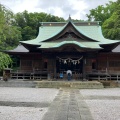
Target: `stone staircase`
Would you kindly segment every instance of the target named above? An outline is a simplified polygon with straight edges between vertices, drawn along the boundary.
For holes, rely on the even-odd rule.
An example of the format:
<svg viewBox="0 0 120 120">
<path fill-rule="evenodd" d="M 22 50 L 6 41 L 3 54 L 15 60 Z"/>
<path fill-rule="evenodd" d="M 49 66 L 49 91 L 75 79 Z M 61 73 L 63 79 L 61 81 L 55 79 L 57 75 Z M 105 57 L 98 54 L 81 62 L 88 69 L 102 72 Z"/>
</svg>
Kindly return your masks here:
<svg viewBox="0 0 120 120">
<path fill-rule="evenodd" d="M 37 81 L 37 86 L 35 87 L 42 88 L 67 88 L 82 89 L 100 89 L 104 88 L 103 84 L 99 82 L 95 81 L 83 81 L 85 82 L 79 81 Z"/>
<path fill-rule="evenodd" d="M 0 87 L 23 87 L 36 88 L 34 87 L 39 88 L 66 88 L 81 89 L 100 89 L 104 88 L 103 84 L 99 82 L 95 81 L 83 81 L 85 82 L 79 81 L 49 81 L 45 80 L 41 81 L 37 80 L 39 81 L 24 80 L 26 81 L 22 80 L 17 80 L 13 79 L 15 80 L 10 80 L 6 81 L 0 80 Z"/>
<path fill-rule="evenodd" d="M 37 84 L 37 83 L 33 81 L 29 81 L 17 80 L 12 80 L 4 81 L 0 80 L 0 87 L 22 87 L 35 88 Z"/>
</svg>

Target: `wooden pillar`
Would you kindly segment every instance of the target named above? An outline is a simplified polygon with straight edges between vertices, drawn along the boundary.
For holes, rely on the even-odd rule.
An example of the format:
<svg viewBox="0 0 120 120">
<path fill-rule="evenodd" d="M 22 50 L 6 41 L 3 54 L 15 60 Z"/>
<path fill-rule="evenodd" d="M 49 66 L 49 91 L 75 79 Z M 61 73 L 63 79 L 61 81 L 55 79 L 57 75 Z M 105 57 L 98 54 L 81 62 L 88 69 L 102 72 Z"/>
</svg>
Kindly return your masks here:
<svg viewBox="0 0 120 120">
<path fill-rule="evenodd" d="M 56 56 L 54 56 L 50 55 L 53 57 L 49 57 L 48 60 L 48 71 L 52 80 L 54 78 L 55 80 L 56 77 Z"/>
<path fill-rule="evenodd" d="M 86 63 L 86 58 L 83 58 L 83 80 L 86 80 L 86 73 L 85 69 Z"/>
<path fill-rule="evenodd" d="M 49 56 L 48 59 L 48 69 L 47 67 L 48 75 L 49 79 L 53 79 L 54 75 L 54 58 Z"/>
<path fill-rule="evenodd" d="M 54 57 L 53 62 L 54 74 L 54 79 L 56 79 L 56 57 Z"/>
<path fill-rule="evenodd" d="M 51 78 L 51 60 L 52 59 L 48 58 L 47 69 L 47 79 L 50 80 Z"/>
<path fill-rule="evenodd" d="M 107 56 L 107 68 L 106 72 L 109 72 L 109 65 L 108 54 Z"/>
</svg>

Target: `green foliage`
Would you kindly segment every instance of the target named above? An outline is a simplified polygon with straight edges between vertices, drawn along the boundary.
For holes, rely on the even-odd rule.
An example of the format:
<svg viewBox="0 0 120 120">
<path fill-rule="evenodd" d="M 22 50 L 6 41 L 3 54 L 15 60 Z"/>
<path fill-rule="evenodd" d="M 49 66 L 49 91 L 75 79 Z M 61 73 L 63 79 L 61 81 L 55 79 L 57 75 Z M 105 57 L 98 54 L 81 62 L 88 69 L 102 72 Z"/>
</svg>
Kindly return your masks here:
<svg viewBox="0 0 120 120">
<path fill-rule="evenodd" d="M 28 13 L 27 11 L 21 12 L 23 13 L 18 13 L 15 15 L 8 9 L 2 5 L 0 3 L 0 50 L 14 49 L 13 48 L 18 45 L 20 40 L 27 40 L 35 38 L 38 34 L 39 26 L 41 25 L 40 22 L 49 22 L 47 21 L 57 22 L 64 21 L 64 19 L 59 17 L 44 13 Z M 5 54 L 1 52 L 0 53 L 0 71 L 2 70 L 10 64 L 12 63 L 12 61 L 9 55 Z"/>
<path fill-rule="evenodd" d="M 73 22 L 84 22 L 84 20 L 72 19 Z"/>
<path fill-rule="evenodd" d="M 3 50 L 12 48 L 18 45 L 18 44 L 21 39 L 21 33 L 18 28 L 19 27 L 14 26 L 10 26 L 4 25 L 4 27 L 2 29 L 2 34 L 0 38 L 1 38 L 0 41 L 0 49 L 2 49 Z"/>
<path fill-rule="evenodd" d="M 37 36 L 36 35 L 37 30 L 33 29 L 29 26 L 27 26 L 23 28 L 22 31 L 22 35 L 25 40 L 33 39 Z"/>
<path fill-rule="evenodd" d="M 115 11 L 113 13 L 109 18 L 110 19 L 108 19 L 104 22 L 102 26 L 103 30 L 103 33 L 106 38 L 115 39 L 116 40 L 120 40 L 120 0 L 118 0 L 116 3 Z"/>
<path fill-rule="evenodd" d="M 1 20 L 3 24 L 6 23 L 8 25 L 12 24 L 11 23 L 12 18 L 13 20 L 13 12 L 4 6 L 5 5 L 0 4 L 0 14 L 2 19 Z M 4 20 L 4 21 L 3 22 L 3 20 Z"/>
<path fill-rule="evenodd" d="M 102 26 L 103 28 L 103 34 L 104 34 L 106 38 L 116 39 L 116 40 L 120 39 L 120 14 L 119 16 L 120 11 L 115 11 L 117 12 L 114 12 L 112 16 L 104 22 Z"/>
<path fill-rule="evenodd" d="M 115 39 L 120 40 L 120 0 L 115 1 L 117 2 L 108 2 L 110 3 L 105 5 L 107 6 L 102 6 L 102 5 L 97 7 L 97 8 L 90 10 L 90 14 L 88 15 L 87 13 L 88 20 L 93 21 L 101 21 L 100 25 L 102 25 L 103 31 L 103 35 L 107 38 L 111 39 Z"/>
<path fill-rule="evenodd" d="M 35 12 L 33 13 L 29 13 L 26 11 L 25 11 L 21 13 L 17 13 L 15 16 L 15 21 L 13 21 L 13 25 L 16 25 L 20 27 L 21 29 L 20 28 L 22 36 L 22 40 L 28 40 L 36 38 L 36 37 L 38 34 L 40 25 L 42 25 L 39 23 L 46 22 L 59 22 L 66 21 L 62 18 L 59 18 L 59 17 L 44 13 L 43 12 L 39 13 Z"/>
<path fill-rule="evenodd" d="M 94 9 L 92 9 L 90 10 L 90 14 L 85 15 L 87 16 L 89 21 L 100 21 L 101 22 L 101 26 L 102 25 L 104 21 L 110 17 L 116 9 L 116 7 L 117 3 L 115 2 L 110 1 L 108 5 L 107 3 L 106 6 L 101 5 Z"/>
<path fill-rule="evenodd" d="M 12 62 L 12 61 L 9 55 L 4 53 L 0 52 L 0 71 L 7 67 L 8 67 L 8 64 L 9 66 Z"/>
<path fill-rule="evenodd" d="M 21 40 L 21 33 L 18 27 L 16 26 L 12 26 L 12 21 L 14 20 L 14 16 L 13 13 L 2 5 L 0 3 L 0 18 L 1 16 L 0 23 L 0 49 L 4 50 L 7 49 L 15 47 L 17 45 L 18 45 L 19 40 Z"/>
<path fill-rule="evenodd" d="M 11 25 L 12 20 L 13 22 L 13 17 L 14 17 L 12 12 L 8 9 L 4 7 L 4 6 L 0 4 L 0 50 L 5 50 L 11 48 L 13 48 L 16 44 L 17 46 L 19 39 L 20 41 L 21 35 L 21 34 L 19 30 L 18 31 L 18 27 L 14 26 Z M 12 61 L 9 55 L 4 53 L 0 52 L 0 71 L 4 69 L 6 67 L 12 63 Z"/>
</svg>

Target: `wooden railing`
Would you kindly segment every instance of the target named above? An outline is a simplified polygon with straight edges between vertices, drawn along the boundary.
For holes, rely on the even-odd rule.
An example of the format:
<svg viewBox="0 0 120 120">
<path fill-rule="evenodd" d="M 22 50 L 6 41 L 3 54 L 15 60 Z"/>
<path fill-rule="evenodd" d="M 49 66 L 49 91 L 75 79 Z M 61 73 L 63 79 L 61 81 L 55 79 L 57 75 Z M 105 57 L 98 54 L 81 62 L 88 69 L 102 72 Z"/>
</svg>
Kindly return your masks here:
<svg viewBox="0 0 120 120">
<path fill-rule="evenodd" d="M 35 70 L 31 71 L 25 70 L 18 70 L 16 71 L 11 71 L 10 75 L 11 73 L 11 78 L 14 79 L 45 79 L 43 78 L 47 79 L 48 72 L 43 70 Z"/>
<path fill-rule="evenodd" d="M 60 77 L 60 73 L 56 73 L 56 77 L 53 72 L 54 71 L 50 72 L 49 70 L 49 72 L 46 70 L 37 70 L 39 69 L 31 71 L 25 70 L 23 70 L 11 71 L 10 76 L 11 79 L 49 79 L 47 78 L 52 79 L 56 78 L 59 79 Z M 92 71 L 86 72 L 86 79 L 91 80 L 115 80 L 120 81 L 120 71 L 108 71 L 110 72 L 106 71 L 96 70 L 97 71 Z M 79 73 L 76 73 L 76 72 L 72 74 L 72 79 L 79 80 L 81 79 L 82 81 L 83 74 Z M 67 76 L 66 71 L 63 75 L 63 79 L 67 79 Z"/>
<path fill-rule="evenodd" d="M 95 71 L 87 72 L 86 75 L 88 80 L 115 80 L 119 81 L 120 79 L 120 71 L 111 71 L 101 70 L 97 70 Z"/>
</svg>

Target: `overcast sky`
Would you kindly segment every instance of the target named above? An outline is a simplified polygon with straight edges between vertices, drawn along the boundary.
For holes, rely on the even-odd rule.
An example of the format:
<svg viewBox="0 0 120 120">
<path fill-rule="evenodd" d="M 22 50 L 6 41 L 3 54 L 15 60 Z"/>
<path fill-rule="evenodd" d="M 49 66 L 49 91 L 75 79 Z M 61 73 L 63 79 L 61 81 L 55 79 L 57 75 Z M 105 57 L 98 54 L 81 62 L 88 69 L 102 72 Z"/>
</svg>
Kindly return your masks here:
<svg viewBox="0 0 120 120">
<path fill-rule="evenodd" d="M 22 11 L 27 10 L 29 12 L 43 12 L 57 16 L 62 17 L 65 19 L 68 19 L 70 13 L 72 19 L 82 19 L 86 20 L 87 18 L 86 19 L 86 14 L 90 13 L 89 12 L 89 10 L 96 8 L 99 5 L 104 5 L 110 1 L 117 1 L 115 0 L 0 0 L 0 3 L 6 6 L 10 9 L 15 13 L 20 12 L 24 12 Z"/>
</svg>

